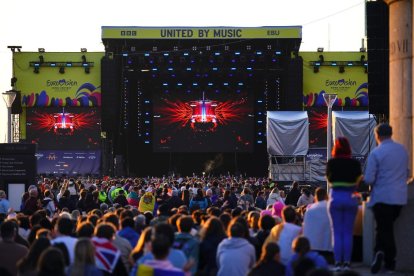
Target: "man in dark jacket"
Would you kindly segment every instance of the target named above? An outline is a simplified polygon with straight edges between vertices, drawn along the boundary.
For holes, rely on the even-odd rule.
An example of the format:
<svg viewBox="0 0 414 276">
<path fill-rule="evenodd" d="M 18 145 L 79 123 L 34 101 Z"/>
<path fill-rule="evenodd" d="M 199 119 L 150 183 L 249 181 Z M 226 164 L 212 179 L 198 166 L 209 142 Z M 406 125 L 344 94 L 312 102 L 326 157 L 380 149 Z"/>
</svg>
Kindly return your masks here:
<svg viewBox="0 0 414 276">
<path fill-rule="evenodd" d="M 297 204 L 298 200 L 301 195 L 301 193 L 299 187 L 299 183 L 295 181 L 294 181 L 291 189 L 288 193 L 285 200 L 285 205 L 288 205 L 297 206 Z"/>
</svg>

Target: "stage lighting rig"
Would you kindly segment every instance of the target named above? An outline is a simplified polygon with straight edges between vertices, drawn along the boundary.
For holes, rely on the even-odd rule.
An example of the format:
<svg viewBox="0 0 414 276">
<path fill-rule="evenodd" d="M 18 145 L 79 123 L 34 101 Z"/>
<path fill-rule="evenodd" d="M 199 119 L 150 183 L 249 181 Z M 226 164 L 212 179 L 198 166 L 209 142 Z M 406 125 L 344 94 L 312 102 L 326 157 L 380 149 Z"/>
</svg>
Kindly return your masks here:
<svg viewBox="0 0 414 276">
<path fill-rule="evenodd" d="M 9 48 L 13 53 L 16 52 L 17 49 L 17 52 L 21 52 L 21 50 L 22 46 L 7 46 L 7 48 Z"/>
</svg>

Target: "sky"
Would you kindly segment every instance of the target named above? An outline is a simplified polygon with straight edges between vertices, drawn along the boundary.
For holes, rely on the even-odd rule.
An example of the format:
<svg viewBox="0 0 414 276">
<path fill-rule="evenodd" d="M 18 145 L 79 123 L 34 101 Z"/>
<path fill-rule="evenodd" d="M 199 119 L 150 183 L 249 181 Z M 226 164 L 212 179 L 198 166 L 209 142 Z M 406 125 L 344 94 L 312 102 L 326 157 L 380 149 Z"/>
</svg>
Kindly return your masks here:
<svg viewBox="0 0 414 276">
<path fill-rule="evenodd" d="M 270 0 L 210 0 L 206 1 L 192 0 L 149 0 L 145 1 L 139 0 L 94 1 L 90 0 L 10 0 L 0 2 L 0 92 L 11 90 L 10 81 L 12 74 L 12 52 L 6 47 L 12 45 L 22 46 L 22 51 L 37 51 L 40 47 L 49 52 L 78 52 L 82 48 L 87 48 L 89 52 L 104 50 L 101 38 L 101 26 L 226 26 L 249 27 L 272 26 L 302 26 L 302 44 L 299 51 L 314 51 L 321 46 L 327 51 L 359 51 L 365 36 L 365 0 L 300 0 L 292 1 Z M 6 107 L 3 100 L 0 100 L 0 143 L 6 142 Z"/>
</svg>

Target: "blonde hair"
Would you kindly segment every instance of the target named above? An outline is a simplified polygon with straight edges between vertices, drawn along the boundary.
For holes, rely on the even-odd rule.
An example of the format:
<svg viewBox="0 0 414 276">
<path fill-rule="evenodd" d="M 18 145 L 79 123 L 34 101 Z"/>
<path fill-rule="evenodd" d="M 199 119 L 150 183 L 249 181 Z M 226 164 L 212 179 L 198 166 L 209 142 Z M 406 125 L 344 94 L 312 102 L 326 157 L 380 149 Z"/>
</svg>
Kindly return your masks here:
<svg viewBox="0 0 414 276">
<path fill-rule="evenodd" d="M 75 257 L 71 272 L 71 276 L 82 275 L 84 274 L 84 270 L 86 266 L 91 265 L 95 265 L 95 249 L 93 244 L 89 238 L 80 238 L 77 242 L 75 248 Z"/>
</svg>

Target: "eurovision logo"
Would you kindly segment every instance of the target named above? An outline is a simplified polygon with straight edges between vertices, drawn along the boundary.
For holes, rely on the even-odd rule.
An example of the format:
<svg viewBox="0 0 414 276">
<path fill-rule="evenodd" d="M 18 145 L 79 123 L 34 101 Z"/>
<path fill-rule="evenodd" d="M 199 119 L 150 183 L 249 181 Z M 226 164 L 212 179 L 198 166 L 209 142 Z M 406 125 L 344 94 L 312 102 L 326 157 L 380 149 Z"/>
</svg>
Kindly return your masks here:
<svg viewBox="0 0 414 276">
<path fill-rule="evenodd" d="M 327 79 L 325 82 L 325 86 L 333 88 L 338 87 L 343 87 L 348 88 L 352 86 L 356 86 L 357 84 L 355 80 L 347 79 L 349 80 L 344 79 L 332 80 Z"/>
<path fill-rule="evenodd" d="M 67 79 L 61 79 L 59 80 L 47 80 L 46 82 L 46 86 L 49 87 L 69 87 L 78 86 L 78 82 L 70 79 L 66 80 Z"/>
</svg>

